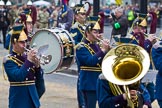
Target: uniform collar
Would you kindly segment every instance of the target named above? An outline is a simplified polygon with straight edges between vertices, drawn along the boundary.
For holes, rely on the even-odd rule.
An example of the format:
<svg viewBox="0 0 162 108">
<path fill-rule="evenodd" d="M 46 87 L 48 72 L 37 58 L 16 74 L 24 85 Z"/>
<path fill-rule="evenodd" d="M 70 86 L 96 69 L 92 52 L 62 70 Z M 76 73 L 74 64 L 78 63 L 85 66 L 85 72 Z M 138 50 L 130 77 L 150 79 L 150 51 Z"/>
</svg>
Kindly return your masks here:
<svg viewBox="0 0 162 108">
<path fill-rule="evenodd" d="M 24 54 L 21 54 L 13 50 L 12 53 L 14 55 L 22 56 Z"/>
<path fill-rule="evenodd" d="M 85 37 L 84 42 L 89 45 L 90 44 L 95 44 L 95 42 L 90 41 L 87 37 L 86 39 Z"/>
</svg>

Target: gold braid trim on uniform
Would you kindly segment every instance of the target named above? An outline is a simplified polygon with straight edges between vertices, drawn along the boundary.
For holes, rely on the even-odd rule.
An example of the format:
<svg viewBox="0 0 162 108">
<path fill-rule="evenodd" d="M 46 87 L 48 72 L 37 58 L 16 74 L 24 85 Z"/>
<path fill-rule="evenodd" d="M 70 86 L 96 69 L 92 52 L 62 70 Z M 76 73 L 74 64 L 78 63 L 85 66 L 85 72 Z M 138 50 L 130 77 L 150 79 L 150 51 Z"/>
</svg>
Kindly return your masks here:
<svg viewBox="0 0 162 108">
<path fill-rule="evenodd" d="M 24 62 L 20 60 L 13 56 L 9 56 L 10 60 L 14 61 L 17 65 L 18 63 L 18 66 L 22 66 L 23 63 Z"/>
<path fill-rule="evenodd" d="M 96 54 L 94 50 L 87 44 L 83 43 L 84 46 L 89 50 L 92 55 Z M 97 65 L 101 68 L 100 64 L 98 63 Z"/>
<path fill-rule="evenodd" d="M 22 66 L 24 62 L 20 60 L 13 56 L 8 56 L 10 60 L 14 61 L 18 66 Z M 33 68 L 29 68 L 34 72 L 35 74 L 35 70 Z"/>
<path fill-rule="evenodd" d="M 78 47 L 82 45 L 84 46 L 88 49 L 92 56 L 93 54 L 94 56 L 95 52 L 93 49 L 83 42 L 82 42 L 78 43 L 78 44 L 74 46 L 74 49 L 80 48 Z M 101 69 L 101 66 L 98 62 L 97 66 Z"/>
<path fill-rule="evenodd" d="M 78 25 L 78 29 L 82 35 L 83 36 L 81 42 L 85 37 L 85 31 L 83 27 L 82 29 L 83 25 Z"/>
<path fill-rule="evenodd" d="M 109 81 L 109 85 L 111 90 L 113 94 L 113 95 L 117 96 L 123 94 L 122 91 L 119 86 L 110 82 Z"/>
<path fill-rule="evenodd" d="M 95 54 L 94 50 L 90 47 L 89 46 L 88 44 L 83 43 L 84 46 L 88 49 L 92 56 L 93 55 Z"/>
<path fill-rule="evenodd" d="M 93 67 L 81 66 L 80 69 L 81 70 L 94 71 L 101 72 L 102 71 L 100 67 Z"/>
<path fill-rule="evenodd" d="M 34 85 L 35 83 L 35 81 L 33 80 L 29 81 L 25 81 L 19 82 L 10 82 L 10 86 L 21 86 Z"/>
<path fill-rule="evenodd" d="M 132 38 L 131 36 L 132 40 L 128 43 L 130 43 L 134 40 L 136 40 L 138 43 L 139 45 L 139 40 L 137 40 L 132 34 Z"/>
<path fill-rule="evenodd" d="M 63 13 L 61 15 L 62 19 L 67 13 L 67 11 Z"/>
</svg>

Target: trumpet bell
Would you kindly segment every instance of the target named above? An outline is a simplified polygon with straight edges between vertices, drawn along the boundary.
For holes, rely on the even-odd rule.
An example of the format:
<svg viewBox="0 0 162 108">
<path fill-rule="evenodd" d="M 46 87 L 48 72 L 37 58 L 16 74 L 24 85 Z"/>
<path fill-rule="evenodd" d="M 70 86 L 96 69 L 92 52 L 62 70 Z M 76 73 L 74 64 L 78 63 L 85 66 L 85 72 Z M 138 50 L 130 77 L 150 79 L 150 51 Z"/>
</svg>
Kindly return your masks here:
<svg viewBox="0 0 162 108">
<path fill-rule="evenodd" d="M 115 84 L 120 85 L 129 85 L 138 81 L 146 74 L 150 66 L 150 60 L 149 55 L 146 50 L 139 46 L 132 44 L 123 44 L 116 47 L 115 47 L 108 52 L 104 58 L 102 64 L 102 71 L 107 80 Z"/>
</svg>

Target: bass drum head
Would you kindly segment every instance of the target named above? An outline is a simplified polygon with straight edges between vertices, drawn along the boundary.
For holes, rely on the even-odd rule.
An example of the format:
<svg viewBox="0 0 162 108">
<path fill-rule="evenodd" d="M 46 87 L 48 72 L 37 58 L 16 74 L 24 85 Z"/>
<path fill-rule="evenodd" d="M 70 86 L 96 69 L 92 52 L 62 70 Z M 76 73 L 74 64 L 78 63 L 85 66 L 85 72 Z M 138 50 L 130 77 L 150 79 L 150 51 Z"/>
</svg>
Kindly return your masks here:
<svg viewBox="0 0 162 108">
<path fill-rule="evenodd" d="M 59 66 L 61 61 L 60 62 L 62 50 L 61 46 L 59 42 L 59 40 L 55 34 L 50 30 L 42 29 L 44 30 L 40 30 L 36 32 L 32 38 L 30 45 L 32 46 L 36 46 L 33 48 L 40 49 L 38 48 L 44 45 L 48 45 L 48 48 L 44 55 L 47 56 L 47 55 L 51 55 L 52 57 L 51 61 L 47 64 L 43 65 L 41 64 L 42 69 L 44 70 L 44 73 L 51 73 L 55 71 L 56 71 Z"/>
</svg>

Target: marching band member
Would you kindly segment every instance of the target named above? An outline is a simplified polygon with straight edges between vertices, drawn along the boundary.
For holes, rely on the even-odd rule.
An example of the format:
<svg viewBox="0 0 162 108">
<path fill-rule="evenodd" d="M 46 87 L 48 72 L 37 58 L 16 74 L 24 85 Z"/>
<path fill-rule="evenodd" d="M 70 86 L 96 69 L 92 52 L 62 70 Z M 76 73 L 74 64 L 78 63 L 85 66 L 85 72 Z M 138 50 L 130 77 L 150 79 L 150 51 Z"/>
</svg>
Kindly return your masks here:
<svg viewBox="0 0 162 108">
<path fill-rule="evenodd" d="M 10 51 L 9 52 L 10 54 L 12 50 L 11 39 L 10 41 L 13 31 L 12 27 L 11 29 L 6 36 L 6 39 L 5 48 Z M 26 15 L 23 13 L 21 13 L 17 19 L 16 17 L 16 19 L 13 26 L 19 25 L 23 25 L 25 23 L 26 19 Z M 24 29 L 25 33 L 27 32 L 27 29 Z"/>
<path fill-rule="evenodd" d="M 152 52 L 152 57 L 155 67 L 158 71 L 158 73 L 156 77 L 156 79 L 155 86 L 156 84 L 155 89 L 155 100 L 156 98 L 160 107 L 161 108 L 162 108 L 162 92 L 161 94 L 162 87 L 161 82 L 162 84 L 162 59 L 161 61 L 162 57 L 162 53 L 161 55 L 162 49 L 162 41 L 160 41 L 162 40 L 158 41 L 153 45 Z"/>
<path fill-rule="evenodd" d="M 139 17 L 138 17 L 134 23 L 133 25 L 133 29 L 131 33 L 132 34 L 132 38 L 136 40 L 137 40 L 139 46 L 143 47 L 146 51 L 147 50 L 148 53 L 150 53 L 150 51 L 152 47 L 152 46 L 155 42 L 156 38 L 155 35 L 151 34 L 153 35 L 148 35 L 147 37 L 145 36 L 146 32 L 147 23 L 145 18 Z"/>
<path fill-rule="evenodd" d="M 97 82 L 97 96 L 98 100 L 99 108 L 106 108 L 104 107 L 113 108 L 130 108 L 132 107 L 127 107 L 128 102 L 127 99 L 126 93 L 123 92 L 123 94 L 118 94 L 118 91 L 116 91 L 120 89 L 115 89 L 115 87 L 119 87 L 122 91 L 122 86 L 116 86 L 115 84 L 111 83 L 105 78 L 103 74 L 101 74 L 98 79 Z M 129 85 L 130 93 L 130 97 L 131 95 L 130 99 L 133 101 L 137 101 L 138 103 L 138 107 L 134 107 L 137 108 L 151 108 L 151 100 L 147 99 L 144 99 L 142 98 L 149 97 L 149 94 L 146 88 L 142 85 L 141 84 L 139 88 L 132 88 L 136 85 L 131 84 L 133 85 L 131 89 L 131 85 Z"/>
<path fill-rule="evenodd" d="M 70 32 L 74 40 L 76 45 L 80 42 L 81 42 L 81 41 L 85 36 L 84 37 L 85 32 L 85 28 L 86 18 L 86 12 L 83 6 L 83 5 L 78 4 L 78 5 L 75 6 L 74 15 L 74 23 L 71 28 Z"/>
<path fill-rule="evenodd" d="M 28 37 L 28 44 L 30 40 L 31 42 L 31 38 L 33 34 L 33 27 L 32 20 L 33 22 L 31 15 L 30 17 L 29 11 L 25 11 L 21 13 L 20 14 L 18 18 L 17 17 L 14 23 L 14 26 L 18 25 L 22 25 L 23 23 L 24 27 L 25 25 L 24 30 Z M 9 54 L 12 50 L 11 42 L 10 41 L 13 30 L 11 29 L 8 33 L 6 37 L 6 39 L 5 48 L 9 50 Z"/>
<path fill-rule="evenodd" d="M 28 41 L 30 42 L 34 33 L 33 28 L 34 24 L 33 23 L 33 19 L 30 14 L 31 14 L 31 11 L 29 10 L 28 10 L 24 11 L 24 12 L 26 16 L 26 21 L 23 23 L 25 23 L 25 27 L 27 31 Z"/>
<path fill-rule="evenodd" d="M 74 23 L 71 28 L 70 33 L 74 40 L 76 45 L 76 47 L 78 43 L 82 41 L 83 38 L 85 38 L 85 30 L 86 26 L 85 28 L 86 16 L 86 12 L 83 6 L 84 5 L 78 4 L 74 7 Z M 77 89 L 77 93 L 78 107 L 81 108 L 85 108 L 85 104 L 82 91 L 80 90 L 79 89 L 79 75 L 80 77 L 79 73 L 78 74 Z M 77 61 L 77 58 L 76 60 L 78 68 L 78 72 L 79 72 L 79 64 Z"/>
<path fill-rule="evenodd" d="M 3 63 L 4 69 L 8 77 L 9 83 L 10 81 L 9 98 L 9 108 L 39 108 L 40 106 L 40 102 L 39 100 L 44 93 L 45 92 L 45 88 L 43 75 L 43 71 L 40 66 L 40 63 L 37 57 L 36 56 L 36 51 L 32 49 L 26 54 L 24 53 L 26 45 L 27 45 L 26 40 L 27 42 L 27 36 L 24 31 L 23 28 L 24 26 L 22 25 L 18 25 L 20 26 L 14 26 L 13 28 L 13 32 L 11 37 L 11 41 L 13 48 L 12 53 L 3 58 Z"/>
<path fill-rule="evenodd" d="M 37 10 L 35 6 L 33 4 L 31 0 L 27 0 L 29 1 L 27 3 L 23 5 L 23 10 L 19 13 L 22 14 L 20 13 L 25 13 L 27 18 L 29 18 L 28 17 L 28 16 L 31 17 L 32 21 L 32 25 L 30 23 L 30 27 L 31 26 L 33 26 L 29 28 L 32 30 L 33 33 L 34 25 L 36 24 L 37 18 Z M 26 29 L 29 27 L 24 28 L 28 31 L 25 31 L 28 37 L 29 37 L 28 34 L 29 32 L 29 34 L 32 32 L 28 30 L 30 29 Z M 26 27 L 28 25 L 28 21 L 29 22 L 31 23 L 31 19 L 30 21 L 27 19 L 27 22 L 26 20 L 24 23 Z M 30 38 L 29 40 L 31 40 Z"/>
<path fill-rule="evenodd" d="M 96 96 L 96 85 L 97 79 L 99 75 L 101 72 L 101 64 L 102 60 L 106 53 L 110 48 L 109 43 L 107 40 L 103 40 L 102 43 L 102 48 L 100 48 L 100 47 L 97 43 L 98 40 L 97 35 L 99 35 L 99 33 L 100 27 L 98 23 L 98 19 L 94 20 L 92 16 L 91 19 L 93 19 L 93 21 L 91 22 L 87 25 L 85 35 L 86 33 L 86 38 L 81 42 L 78 45 L 76 49 L 76 54 L 77 60 L 79 64 L 79 72 L 80 74 L 79 79 L 80 81 L 79 88 L 83 93 L 84 98 L 85 102 L 85 107 L 88 108 L 96 108 L 97 97 Z"/>
<path fill-rule="evenodd" d="M 69 31 L 71 27 L 73 22 L 74 16 L 73 10 L 68 6 L 68 1 L 70 0 L 62 0 L 62 8 L 60 12 L 58 14 L 57 23 L 57 27 L 59 27 Z"/>
<path fill-rule="evenodd" d="M 143 47 L 149 54 L 151 53 L 151 49 L 153 45 L 156 41 L 156 37 L 155 34 L 150 34 L 146 37 L 145 35 L 147 23 L 145 18 L 139 17 L 138 20 L 136 20 L 135 24 L 134 22 L 133 30 L 132 34 L 135 40 L 137 40 L 139 46 Z M 155 86 L 153 82 L 151 83 L 144 84 L 148 90 L 150 94 L 151 100 L 153 102 L 155 98 L 154 99 L 154 94 Z M 152 69 L 152 65 L 151 64 L 150 69 Z"/>
</svg>

